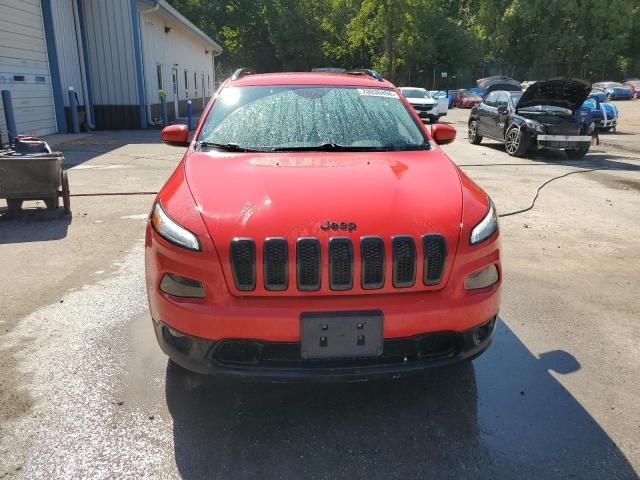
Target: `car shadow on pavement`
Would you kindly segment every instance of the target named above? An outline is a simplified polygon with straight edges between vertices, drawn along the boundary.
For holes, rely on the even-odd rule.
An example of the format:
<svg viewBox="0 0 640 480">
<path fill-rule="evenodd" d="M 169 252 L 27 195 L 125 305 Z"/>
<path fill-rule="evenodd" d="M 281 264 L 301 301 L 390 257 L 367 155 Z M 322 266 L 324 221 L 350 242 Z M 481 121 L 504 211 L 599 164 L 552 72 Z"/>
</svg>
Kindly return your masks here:
<svg viewBox="0 0 640 480">
<path fill-rule="evenodd" d="M 176 463 L 182 478 L 382 478 L 523 478 L 637 478 L 633 468 L 608 435 L 582 406 L 550 373 L 570 374 L 580 369 L 580 363 L 567 352 L 555 351 L 535 357 L 505 324 L 501 322 L 493 346 L 474 362 L 429 371 L 423 376 L 394 380 L 347 384 L 299 384 L 233 383 L 189 373 L 169 361 L 166 373 L 166 400 L 172 416 Z"/>
<path fill-rule="evenodd" d="M 24 208 L 20 212 L 9 215 L 6 208 L 0 207 L 0 245 L 5 244 L 58 240 L 66 237 L 68 229 L 72 221 L 72 216 L 65 214 L 64 209 L 60 208 L 50 211 L 43 208 Z"/>
</svg>

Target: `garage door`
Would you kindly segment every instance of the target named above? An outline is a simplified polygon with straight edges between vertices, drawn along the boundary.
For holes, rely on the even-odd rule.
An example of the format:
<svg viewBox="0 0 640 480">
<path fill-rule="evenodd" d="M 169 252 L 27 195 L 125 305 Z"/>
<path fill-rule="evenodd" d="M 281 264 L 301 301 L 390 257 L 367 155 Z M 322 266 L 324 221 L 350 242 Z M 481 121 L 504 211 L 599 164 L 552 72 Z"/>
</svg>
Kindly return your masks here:
<svg viewBox="0 0 640 480">
<path fill-rule="evenodd" d="M 0 0 L 0 63 L 0 90 L 11 90 L 18 133 L 32 133 L 40 135 L 56 133 L 56 122 L 44 33 L 40 0 Z M 3 141 L 7 141 L 4 112 L 0 110 L 0 125 Z"/>
</svg>

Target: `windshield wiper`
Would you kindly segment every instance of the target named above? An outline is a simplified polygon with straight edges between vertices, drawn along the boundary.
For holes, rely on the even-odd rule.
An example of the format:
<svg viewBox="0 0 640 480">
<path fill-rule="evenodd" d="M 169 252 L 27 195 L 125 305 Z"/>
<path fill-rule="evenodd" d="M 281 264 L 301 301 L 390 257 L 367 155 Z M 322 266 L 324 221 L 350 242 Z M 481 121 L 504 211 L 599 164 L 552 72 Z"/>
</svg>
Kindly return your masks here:
<svg viewBox="0 0 640 480">
<path fill-rule="evenodd" d="M 275 147 L 270 150 L 274 152 L 303 151 L 320 151 L 343 152 L 360 152 L 383 151 L 413 150 L 420 149 L 428 149 L 428 144 L 418 145 L 390 146 L 348 146 L 332 143 L 326 143 L 321 145 L 313 146 L 276 147 Z"/>
<path fill-rule="evenodd" d="M 227 151 L 236 152 L 254 152 L 265 151 L 263 150 L 253 149 L 241 147 L 235 143 L 229 143 L 225 144 L 205 141 L 197 142 L 197 149 L 200 150 L 204 147 L 205 148 L 215 148 Z"/>
<path fill-rule="evenodd" d="M 326 143 L 321 145 L 311 146 L 303 146 L 281 147 L 275 147 L 270 150 L 276 152 L 299 151 L 347 151 L 359 148 L 357 147 L 350 147 L 337 144 L 333 143 Z"/>
</svg>

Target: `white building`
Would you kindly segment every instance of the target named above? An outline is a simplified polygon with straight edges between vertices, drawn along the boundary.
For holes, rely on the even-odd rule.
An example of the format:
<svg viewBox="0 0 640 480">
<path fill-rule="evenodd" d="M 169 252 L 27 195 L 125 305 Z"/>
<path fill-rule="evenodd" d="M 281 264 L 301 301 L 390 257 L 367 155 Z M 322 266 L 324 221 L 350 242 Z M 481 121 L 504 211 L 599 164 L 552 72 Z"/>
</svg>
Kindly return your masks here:
<svg viewBox="0 0 640 480">
<path fill-rule="evenodd" d="M 76 92 L 82 118 L 87 125 L 99 129 L 144 128 L 159 121 L 161 116 L 159 89 L 165 91 L 170 120 L 186 115 L 187 100 L 191 99 L 194 112 L 200 112 L 213 92 L 215 81 L 215 57 L 221 53 L 221 47 L 163 0 L 0 0 L 0 90 L 11 90 L 18 133 L 50 134 L 70 131 L 69 88 Z M 0 111 L 0 131 L 6 141 L 5 113 Z"/>
</svg>

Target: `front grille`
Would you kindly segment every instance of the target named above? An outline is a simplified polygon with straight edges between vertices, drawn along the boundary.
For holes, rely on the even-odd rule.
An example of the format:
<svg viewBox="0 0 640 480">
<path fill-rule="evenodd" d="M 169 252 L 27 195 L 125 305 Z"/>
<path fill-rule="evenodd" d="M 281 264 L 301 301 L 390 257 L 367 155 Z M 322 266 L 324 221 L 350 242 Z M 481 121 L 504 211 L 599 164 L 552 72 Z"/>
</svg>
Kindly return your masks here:
<svg viewBox="0 0 640 480">
<path fill-rule="evenodd" d="M 430 111 L 435 106 L 433 105 L 429 105 L 417 104 L 416 105 L 412 105 L 416 111 Z"/>
<path fill-rule="evenodd" d="M 231 242 L 229 254 L 232 274 L 236 288 L 241 291 L 254 291 L 256 287 L 256 262 L 261 260 L 263 268 L 261 278 L 265 291 L 283 291 L 290 289 L 289 274 L 289 263 L 294 260 L 296 279 L 294 283 L 298 290 L 311 292 L 321 290 L 323 281 L 322 256 L 322 246 L 319 238 L 307 237 L 299 238 L 295 244 L 295 254 L 289 252 L 287 238 L 272 237 L 264 239 L 261 259 L 257 259 L 256 242 L 249 238 L 234 238 Z M 337 291 L 353 290 L 355 277 L 363 290 L 381 289 L 385 286 L 387 253 L 384 239 L 376 236 L 365 236 L 360 239 L 360 256 L 359 271 L 355 269 L 354 246 L 349 237 L 334 237 L 329 239 L 326 247 L 328 268 L 328 278 L 324 280 L 329 289 Z M 424 234 L 419 241 L 420 255 L 418 253 L 415 239 L 408 235 L 393 236 L 390 241 L 391 283 L 394 288 L 410 288 L 415 286 L 419 260 L 422 262 L 422 285 L 432 287 L 441 283 L 446 269 L 447 249 L 445 238 L 439 234 Z"/>
<path fill-rule="evenodd" d="M 329 245 L 329 285 L 332 290 L 350 290 L 353 286 L 353 247 L 350 239 L 342 237 L 330 238 Z"/>
<path fill-rule="evenodd" d="M 314 238 L 300 238 L 297 243 L 297 275 L 298 289 L 304 291 L 312 291 L 319 290 L 321 285 L 321 250 L 319 240 Z"/>
<path fill-rule="evenodd" d="M 424 285 L 434 285 L 440 283 L 442 277 L 446 255 L 446 244 L 442 235 L 436 234 L 427 234 L 422 237 L 424 258 L 423 281 Z"/>
<path fill-rule="evenodd" d="M 246 291 L 250 291 L 255 289 L 256 283 L 256 273 L 255 269 L 256 263 L 256 250 L 255 243 L 252 239 L 242 238 L 237 238 L 232 240 L 230 248 L 231 267 L 237 290 Z"/>
<path fill-rule="evenodd" d="M 436 361 L 452 357 L 462 350 L 464 341 L 462 335 L 452 332 L 436 332 L 412 337 L 385 339 L 383 343 L 383 355 L 375 357 L 334 358 L 306 360 L 302 358 L 300 342 L 262 342 L 247 340 L 224 340 L 217 344 L 210 353 L 212 360 L 224 364 L 241 366 L 246 365 L 276 368 L 318 368 L 363 367 L 390 364 L 405 364 L 409 362 L 424 360 Z"/>
<path fill-rule="evenodd" d="M 397 288 L 406 288 L 411 287 L 415 284 L 416 268 L 416 249 L 414 239 L 409 236 L 397 236 L 392 239 L 393 269 L 393 286 Z"/>
<path fill-rule="evenodd" d="M 378 289 L 383 287 L 385 275 L 385 251 L 384 242 L 381 238 L 371 236 L 369 237 L 363 237 L 360 244 L 361 250 L 362 272 L 361 279 L 362 289 Z"/>
<path fill-rule="evenodd" d="M 287 240 L 283 238 L 268 238 L 264 240 L 263 258 L 264 284 L 266 289 L 274 291 L 286 290 L 288 287 L 288 247 Z"/>
<path fill-rule="evenodd" d="M 566 123 L 552 124 L 545 124 L 546 134 L 553 135 L 580 135 L 580 127 L 574 123 L 570 123 Z"/>
</svg>

